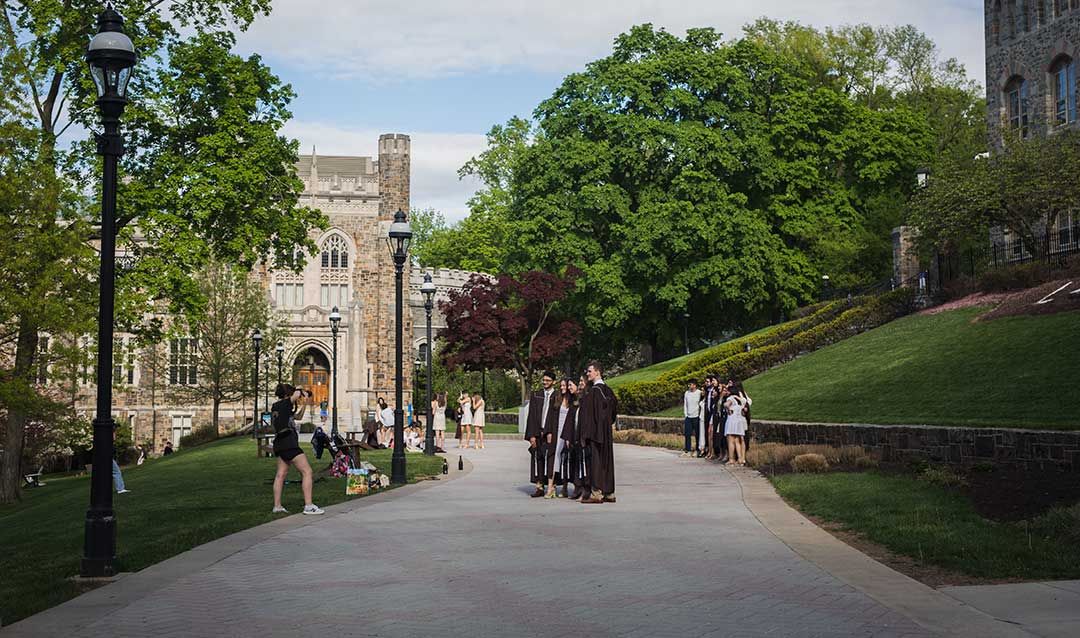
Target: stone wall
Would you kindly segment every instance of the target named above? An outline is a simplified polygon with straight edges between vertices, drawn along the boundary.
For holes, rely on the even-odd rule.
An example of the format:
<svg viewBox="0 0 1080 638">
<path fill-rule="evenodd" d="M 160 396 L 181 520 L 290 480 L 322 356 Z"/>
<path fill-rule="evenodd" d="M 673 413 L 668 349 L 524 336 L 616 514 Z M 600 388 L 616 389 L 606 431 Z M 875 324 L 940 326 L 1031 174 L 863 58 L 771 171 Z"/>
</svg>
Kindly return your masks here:
<svg viewBox="0 0 1080 638">
<path fill-rule="evenodd" d="M 889 426 L 854 424 L 832 424 L 752 421 L 751 431 L 754 441 L 794 444 L 858 445 L 881 452 L 884 461 L 923 460 L 962 465 L 986 461 L 1035 469 L 1053 467 L 1080 472 L 1080 432 L 929 426 Z M 652 432 L 682 434 L 682 420 L 674 418 L 619 416 L 618 429 L 642 429 Z"/>
</svg>

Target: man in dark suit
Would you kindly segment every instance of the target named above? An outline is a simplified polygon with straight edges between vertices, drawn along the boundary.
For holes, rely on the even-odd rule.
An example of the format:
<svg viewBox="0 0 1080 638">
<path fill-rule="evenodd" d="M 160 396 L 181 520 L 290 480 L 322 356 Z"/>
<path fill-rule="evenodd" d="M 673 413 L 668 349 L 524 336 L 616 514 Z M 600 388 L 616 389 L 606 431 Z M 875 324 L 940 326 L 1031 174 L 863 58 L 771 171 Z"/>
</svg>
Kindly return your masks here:
<svg viewBox="0 0 1080 638">
<path fill-rule="evenodd" d="M 543 373 L 542 382 L 543 390 L 532 393 L 528 406 L 528 413 L 525 432 L 525 440 L 529 441 L 529 449 L 531 458 L 530 473 L 530 481 L 537 487 L 531 496 L 535 498 L 544 496 L 544 487 L 547 481 L 546 470 L 546 442 L 544 438 L 544 432 L 548 431 L 547 423 L 553 408 L 558 419 L 558 398 L 555 391 L 554 385 L 556 377 L 554 372 L 548 370 Z"/>
<path fill-rule="evenodd" d="M 707 435 L 707 444 L 706 451 L 709 458 L 714 458 L 716 454 L 714 430 L 719 406 L 719 390 L 716 377 L 709 375 L 705 381 L 706 386 L 704 392 L 704 414 L 701 416 L 704 422 Z"/>
</svg>

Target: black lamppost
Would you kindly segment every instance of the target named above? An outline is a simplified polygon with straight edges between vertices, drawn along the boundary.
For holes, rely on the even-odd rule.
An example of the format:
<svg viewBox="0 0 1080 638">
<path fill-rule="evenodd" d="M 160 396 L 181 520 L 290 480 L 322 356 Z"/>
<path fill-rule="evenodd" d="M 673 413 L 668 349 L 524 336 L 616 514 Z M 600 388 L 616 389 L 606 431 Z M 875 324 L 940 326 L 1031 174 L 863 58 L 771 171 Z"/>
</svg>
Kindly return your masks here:
<svg viewBox="0 0 1080 638">
<path fill-rule="evenodd" d="M 96 135 L 97 153 L 103 156 L 101 238 L 99 280 L 99 308 L 96 415 L 93 424 L 93 452 L 90 503 L 85 519 L 84 550 L 79 572 L 85 577 L 109 577 L 116 573 L 116 521 L 112 506 L 111 467 L 113 460 L 113 438 L 115 425 L 111 415 L 113 358 L 115 274 L 115 225 L 118 159 L 124 152 L 123 140 L 120 134 L 120 118 L 127 103 L 126 89 L 136 58 L 132 42 L 123 32 L 123 18 L 109 7 L 98 16 L 98 32 L 89 43 L 86 56 L 97 91 L 97 104 L 103 127 L 103 134 Z"/>
<path fill-rule="evenodd" d="M 259 377 L 260 346 L 263 338 L 260 329 L 255 329 L 252 334 L 252 340 L 254 348 L 254 409 L 253 432 L 253 438 L 257 438 L 258 434 L 259 418 L 258 393 Z"/>
<path fill-rule="evenodd" d="M 424 304 L 426 315 L 426 362 L 427 366 L 426 393 L 426 422 L 425 445 L 424 453 L 428 455 L 435 455 L 432 402 L 432 313 L 434 297 L 436 293 L 436 287 L 433 282 L 430 273 L 425 273 L 424 278 L 420 291 L 424 298 Z"/>
<path fill-rule="evenodd" d="M 418 409 L 420 402 L 420 386 L 419 381 L 422 364 L 423 363 L 418 352 L 417 357 L 414 361 L 414 388 L 412 400 L 413 406 L 413 415 L 414 421 L 418 422 L 419 418 L 419 413 Z"/>
<path fill-rule="evenodd" d="M 831 280 L 829 274 L 824 274 L 826 275 L 822 275 L 823 288 L 825 297 L 827 299 L 831 298 L 831 294 L 830 285 Z"/>
<path fill-rule="evenodd" d="M 332 403 L 332 412 L 331 435 L 336 435 L 338 430 L 337 386 L 338 384 L 336 377 L 337 367 L 337 340 L 341 318 L 338 307 L 334 306 L 329 316 L 331 326 L 332 338 L 332 355 L 333 359 L 332 370 L 332 377 L 331 381 L 333 390 Z"/>
<path fill-rule="evenodd" d="M 282 342 L 278 341 L 275 348 L 277 359 L 277 383 L 280 385 L 282 381 L 283 353 L 284 355 L 285 348 Z"/>
<path fill-rule="evenodd" d="M 395 374 L 394 447 L 392 457 L 391 482 L 395 484 L 406 484 L 406 461 L 403 430 L 404 426 L 403 397 L 403 345 L 402 341 L 403 319 L 403 304 L 402 283 L 404 266 L 406 262 L 412 233 L 404 212 L 398 209 L 388 232 L 387 242 L 395 267 L 395 340 L 396 346 L 395 359 L 396 363 Z"/>
<path fill-rule="evenodd" d="M 685 354 L 690 354 L 690 348 L 688 338 L 688 327 L 690 318 L 690 314 L 686 311 L 683 316 L 684 320 L 684 346 Z"/>
</svg>

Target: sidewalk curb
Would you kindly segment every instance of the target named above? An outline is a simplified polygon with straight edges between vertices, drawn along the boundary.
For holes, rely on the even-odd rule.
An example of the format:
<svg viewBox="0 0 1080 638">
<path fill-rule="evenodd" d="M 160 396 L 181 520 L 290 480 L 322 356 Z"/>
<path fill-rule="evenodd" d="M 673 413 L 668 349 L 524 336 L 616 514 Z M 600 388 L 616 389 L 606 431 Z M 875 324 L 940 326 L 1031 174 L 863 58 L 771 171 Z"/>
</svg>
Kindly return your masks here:
<svg viewBox="0 0 1080 638">
<path fill-rule="evenodd" d="M 40 637 L 45 638 L 67 635 L 77 635 L 99 620 L 174 582 L 222 561 L 235 554 L 253 548 L 259 543 L 296 529 L 323 523 L 337 517 L 392 499 L 408 496 L 416 492 L 440 486 L 466 476 L 472 472 L 474 466 L 465 458 L 463 471 L 456 470 L 456 463 L 451 463 L 450 473 L 444 478 L 439 474 L 439 480 L 426 480 L 324 507 L 326 514 L 321 516 L 306 516 L 294 514 L 214 540 L 133 573 L 126 573 L 114 582 L 94 589 L 72 599 L 0 629 L 0 638 Z M 452 455 L 446 454 L 447 462 Z"/>
<path fill-rule="evenodd" d="M 980 638 L 1029 638 L 1033 635 L 1012 624 L 994 618 L 977 609 L 881 564 L 836 538 L 807 519 L 781 499 L 769 481 L 755 470 L 724 468 L 739 484 L 744 505 L 770 533 L 800 556 L 885 606 L 906 616 L 919 625 L 944 636 Z"/>
</svg>

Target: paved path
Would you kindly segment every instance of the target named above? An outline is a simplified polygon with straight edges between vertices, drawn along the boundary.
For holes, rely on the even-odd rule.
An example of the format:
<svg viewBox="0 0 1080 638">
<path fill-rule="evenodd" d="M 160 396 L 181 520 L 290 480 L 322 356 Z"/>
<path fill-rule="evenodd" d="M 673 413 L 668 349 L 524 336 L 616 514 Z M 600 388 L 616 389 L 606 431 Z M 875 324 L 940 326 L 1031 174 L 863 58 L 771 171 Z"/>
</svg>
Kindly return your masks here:
<svg viewBox="0 0 1080 638">
<path fill-rule="evenodd" d="M 490 441 L 486 450 L 466 452 L 474 470 L 446 484 L 425 484 L 331 508 L 333 514 L 317 520 L 295 516 L 218 541 L 128 577 L 1 631 L 1 637 L 69 635 L 243 637 L 338 636 L 682 636 L 929 636 L 931 632 L 803 558 L 770 532 L 743 503 L 740 481 L 717 466 L 651 448 L 617 447 L 618 504 L 591 505 L 526 497 L 527 454 L 521 441 Z"/>
<path fill-rule="evenodd" d="M 1075 638 L 1080 635 L 1080 581 L 1062 581 L 1058 582 L 1007 584 L 1003 585 L 946 587 L 941 590 L 952 597 L 997 618 L 1003 619 L 1020 627 L 1033 635 L 1046 638 Z"/>
</svg>

